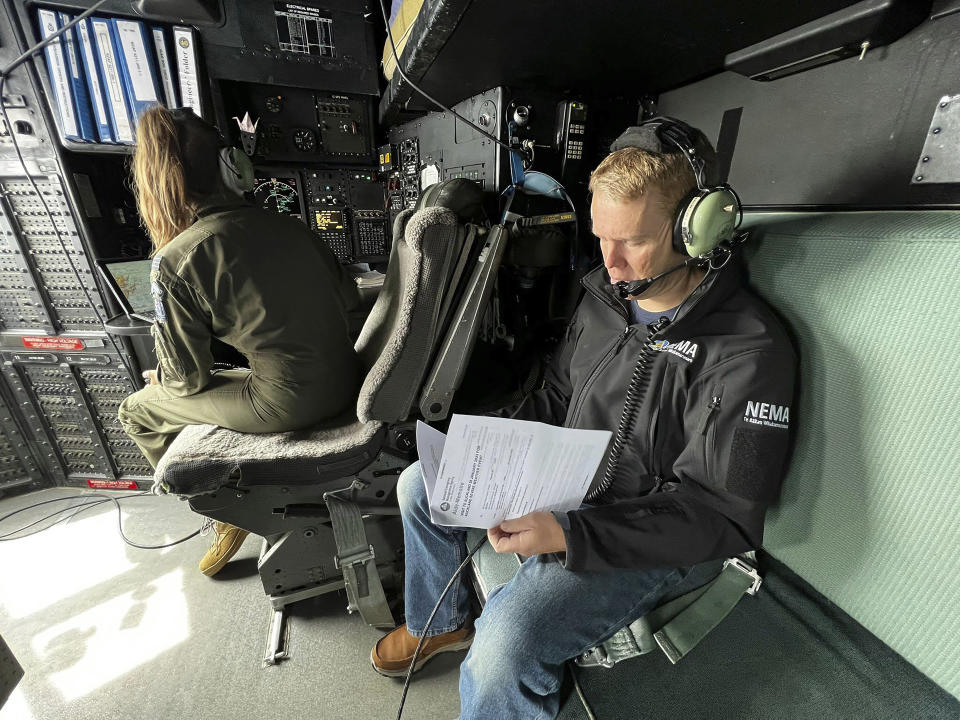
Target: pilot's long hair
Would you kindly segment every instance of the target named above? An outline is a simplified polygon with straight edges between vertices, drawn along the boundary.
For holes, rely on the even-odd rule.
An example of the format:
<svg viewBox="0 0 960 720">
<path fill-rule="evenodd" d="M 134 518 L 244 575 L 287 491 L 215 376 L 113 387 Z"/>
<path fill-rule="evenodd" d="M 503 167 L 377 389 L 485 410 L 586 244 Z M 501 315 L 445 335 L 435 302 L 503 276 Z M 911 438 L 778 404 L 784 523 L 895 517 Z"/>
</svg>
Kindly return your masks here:
<svg viewBox="0 0 960 720">
<path fill-rule="evenodd" d="M 141 221 L 152 240 L 155 252 L 166 245 L 194 222 L 199 200 L 219 187 L 217 172 L 218 133 L 215 128 L 192 114 L 179 111 L 175 114 L 160 106 L 154 106 L 143 113 L 138 119 L 136 148 L 132 160 L 132 185 Z"/>
</svg>

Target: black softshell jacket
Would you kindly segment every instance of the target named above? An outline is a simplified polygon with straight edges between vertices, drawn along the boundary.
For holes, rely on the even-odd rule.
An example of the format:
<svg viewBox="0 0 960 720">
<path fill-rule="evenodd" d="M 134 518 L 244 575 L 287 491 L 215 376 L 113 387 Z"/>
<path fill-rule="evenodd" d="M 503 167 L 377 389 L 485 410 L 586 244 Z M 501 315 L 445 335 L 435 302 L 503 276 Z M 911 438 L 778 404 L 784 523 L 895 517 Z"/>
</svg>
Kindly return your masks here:
<svg viewBox="0 0 960 720">
<path fill-rule="evenodd" d="M 617 430 L 631 376 L 645 342 L 654 343 L 650 381 L 620 461 L 616 483 L 589 507 L 559 515 L 567 540 L 566 568 L 573 570 L 686 566 L 739 553 L 761 545 L 765 508 L 776 498 L 785 469 L 792 426 L 796 419 L 791 416 L 797 360 L 791 341 L 770 309 L 745 287 L 740 262 L 735 258 L 720 270 L 711 270 L 678 311 L 672 323 L 653 335 L 647 326 L 630 324 L 627 305 L 618 299 L 602 265 L 582 279 L 586 291 L 541 388 L 527 396 L 521 405 L 501 411 L 508 416 L 579 428 Z M 592 484 L 596 488 L 604 474 L 605 458 Z"/>
</svg>

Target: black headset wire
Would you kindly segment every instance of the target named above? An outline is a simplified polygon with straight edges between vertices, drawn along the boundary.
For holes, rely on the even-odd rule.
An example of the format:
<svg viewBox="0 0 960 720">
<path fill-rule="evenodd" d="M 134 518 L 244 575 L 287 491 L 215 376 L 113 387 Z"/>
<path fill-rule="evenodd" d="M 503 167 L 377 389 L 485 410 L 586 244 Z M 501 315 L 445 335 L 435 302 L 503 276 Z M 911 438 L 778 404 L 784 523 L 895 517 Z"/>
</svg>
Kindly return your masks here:
<svg viewBox="0 0 960 720">
<path fill-rule="evenodd" d="M 434 98 L 422 89 L 408 77 L 402 66 L 392 34 L 384 0 L 378 0 L 392 54 L 397 70 L 402 78 L 416 91 L 429 101 L 444 111 L 450 113 L 455 117 L 468 125 L 478 132 L 509 151 L 520 152 L 532 161 L 531 151 L 525 148 L 513 147 L 498 138 Z M 498 125 L 500 120 L 498 117 Z"/>
<path fill-rule="evenodd" d="M 73 259 L 71 251 L 64 240 L 53 214 L 45 198 L 31 174 L 19 146 L 14 128 L 10 122 L 5 103 L 3 101 L 3 88 L 10 72 L 74 26 L 92 14 L 108 1 L 100 0 L 69 23 L 27 50 L 0 72 L 0 113 L 24 175 L 42 205 L 72 271 L 92 310 L 103 325 L 104 319 L 97 310 L 96 304 Z M 118 345 L 116 339 L 109 333 L 105 333 L 131 377 L 135 375 L 133 368 L 128 364 L 125 354 Z M 66 194 L 63 201 L 67 203 Z"/>
<path fill-rule="evenodd" d="M 580 700 L 587 715 L 588 720 L 597 720 L 592 708 L 584 693 L 577 674 L 576 665 L 573 661 L 568 661 L 568 665 L 574 688 Z"/>
<path fill-rule="evenodd" d="M 634 426 L 637 412 L 645 397 L 649 382 L 652 363 L 657 353 L 653 338 L 670 324 L 668 318 L 661 318 L 649 331 L 641 351 L 638 356 L 625 396 L 624 405 L 602 479 L 598 486 L 587 495 L 586 502 L 594 502 L 602 498 L 615 481 L 621 455 Z"/>
<path fill-rule="evenodd" d="M 0 518 L 1 523 L 18 514 L 48 504 L 70 500 L 79 500 L 83 501 L 50 514 L 18 529 L 0 535 L 0 542 L 7 542 L 23 539 L 47 530 L 62 522 L 69 520 L 80 513 L 107 502 L 113 502 L 118 512 L 118 530 L 125 543 L 138 549 L 151 550 L 165 549 L 182 543 L 195 537 L 202 532 L 202 528 L 184 537 L 173 542 L 159 545 L 141 545 L 130 540 L 123 531 L 121 506 L 119 501 L 140 497 L 151 496 L 147 491 L 118 498 L 101 494 L 81 495 L 72 495 L 40 502 L 29 505 L 7 514 Z M 28 529 L 72 510 L 76 511 L 61 518 L 49 525 L 24 535 L 20 534 Z M 19 537 L 10 537 L 14 535 Z"/>
<path fill-rule="evenodd" d="M 488 540 L 485 535 L 470 551 L 452 576 L 441 594 L 426 623 L 408 668 L 400 701 L 396 720 L 401 720 L 404 705 L 416 663 L 422 648 L 427 638 L 427 633 L 445 597 L 468 564 L 473 557 Z"/>
</svg>

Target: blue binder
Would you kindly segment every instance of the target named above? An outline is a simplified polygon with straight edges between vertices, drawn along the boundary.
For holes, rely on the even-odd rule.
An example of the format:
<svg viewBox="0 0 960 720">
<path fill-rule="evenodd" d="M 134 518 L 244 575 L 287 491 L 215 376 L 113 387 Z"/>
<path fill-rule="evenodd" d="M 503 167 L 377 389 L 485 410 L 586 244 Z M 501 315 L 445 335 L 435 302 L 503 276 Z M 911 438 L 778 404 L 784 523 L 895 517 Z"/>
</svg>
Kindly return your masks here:
<svg viewBox="0 0 960 720">
<path fill-rule="evenodd" d="M 44 49 L 51 88 L 52 100 L 55 112 L 60 119 L 61 129 L 65 138 L 70 140 L 83 141 L 71 93 L 71 83 L 64 53 L 64 47 L 58 40 L 47 45 Z M 53 10 L 38 9 L 37 15 L 41 36 L 46 39 L 56 32 L 58 28 L 56 14 Z"/>
<path fill-rule="evenodd" d="M 150 107 L 164 102 L 157 71 L 153 61 L 152 40 L 144 23 L 134 20 L 112 18 L 110 22 L 118 64 L 124 84 L 128 105 L 135 125 L 140 114 Z"/>
<path fill-rule="evenodd" d="M 151 32 L 156 59 L 167 108 L 174 109 L 180 106 L 178 95 L 175 85 L 173 71 L 166 30 L 160 26 L 151 26 Z"/>
<path fill-rule="evenodd" d="M 76 36 L 80 51 L 80 56 L 84 70 L 87 87 L 92 102 L 94 113 L 94 118 L 97 124 L 97 130 L 101 143 L 114 143 L 114 137 L 103 75 L 96 54 L 89 19 L 84 19 L 75 26 Z"/>
<path fill-rule="evenodd" d="M 84 73 L 74 27 L 61 35 L 61 40 L 67 60 L 68 77 L 70 81 L 71 94 L 80 134 L 86 142 L 96 142 L 100 141 L 96 123 L 93 116 L 93 110 Z M 58 27 L 62 28 L 74 18 L 64 12 L 57 12 Z"/>
<path fill-rule="evenodd" d="M 91 17 L 89 21 L 96 58 L 103 82 L 103 88 L 113 136 L 116 142 L 124 144 L 133 144 L 135 140 L 134 129 L 120 68 L 121 62 L 114 48 L 111 20 L 101 17 Z"/>
</svg>

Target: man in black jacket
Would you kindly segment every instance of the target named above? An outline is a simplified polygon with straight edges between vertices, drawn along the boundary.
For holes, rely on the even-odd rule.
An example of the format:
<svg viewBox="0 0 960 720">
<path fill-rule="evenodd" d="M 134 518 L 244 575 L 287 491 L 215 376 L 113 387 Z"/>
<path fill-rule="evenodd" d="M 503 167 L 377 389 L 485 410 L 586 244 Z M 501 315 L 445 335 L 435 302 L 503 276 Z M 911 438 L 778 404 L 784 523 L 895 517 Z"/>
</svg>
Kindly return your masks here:
<svg viewBox="0 0 960 720">
<path fill-rule="evenodd" d="M 617 434 L 581 509 L 564 513 L 539 512 L 505 522 L 488 533 L 495 550 L 529 556 L 514 578 L 491 594 L 473 633 L 469 623 L 466 585 L 456 587 L 440 607 L 417 666 L 440 652 L 473 646 L 460 671 L 461 719 L 556 717 L 563 662 L 603 642 L 623 626 L 669 598 L 692 588 L 704 564 L 758 547 L 762 540 L 764 512 L 777 493 L 785 470 L 797 358 L 789 339 L 769 308 L 746 288 L 737 257 L 690 265 L 676 229 L 676 215 L 698 183 L 691 157 L 642 127 L 630 130 L 590 177 L 592 226 L 605 262 L 583 279 L 585 294 L 542 387 L 505 415 L 572 427 L 610 430 Z M 375 669 L 385 675 L 404 675 L 434 602 L 465 555 L 464 532 L 431 524 L 418 464 L 404 472 L 398 489 L 406 534 L 406 624 L 381 639 L 370 655 Z M 621 300 L 614 284 L 649 278 L 673 270 L 635 295 Z M 686 128 L 701 149 L 693 157 L 710 155 L 703 133 Z"/>
</svg>

